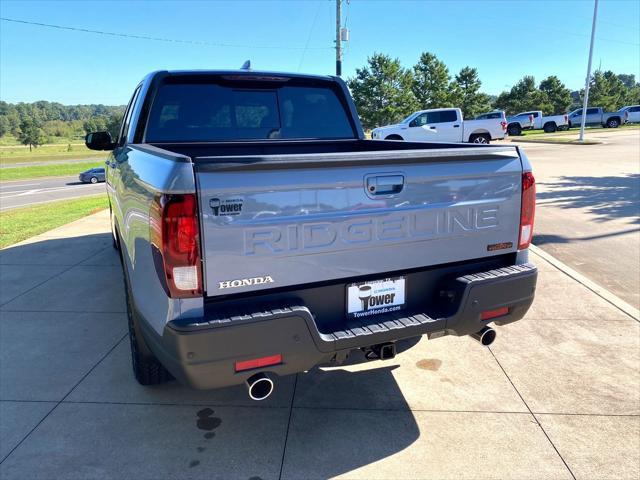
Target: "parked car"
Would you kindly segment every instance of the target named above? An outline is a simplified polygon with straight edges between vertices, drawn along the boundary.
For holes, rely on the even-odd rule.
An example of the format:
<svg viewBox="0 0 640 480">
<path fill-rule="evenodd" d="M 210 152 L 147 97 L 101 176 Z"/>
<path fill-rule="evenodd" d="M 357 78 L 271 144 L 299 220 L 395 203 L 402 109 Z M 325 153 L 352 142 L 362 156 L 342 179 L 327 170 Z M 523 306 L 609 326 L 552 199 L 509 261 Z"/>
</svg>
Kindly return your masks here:
<svg viewBox="0 0 640 480">
<path fill-rule="evenodd" d="M 616 128 L 625 123 L 626 119 L 624 114 L 619 111 L 617 112 L 606 113 L 602 107 L 588 107 L 585 121 L 585 125 L 594 126 L 601 126 L 611 128 Z M 569 113 L 569 122 L 570 128 L 580 127 L 582 120 L 582 113 L 583 109 L 579 108 Z"/>
<path fill-rule="evenodd" d="M 93 168 L 83 172 L 79 174 L 79 180 L 85 183 L 91 183 L 95 184 L 96 183 L 105 181 L 105 168 Z"/>
<path fill-rule="evenodd" d="M 463 142 L 487 144 L 492 140 L 503 139 L 506 133 L 506 120 L 503 116 L 490 119 L 476 120 L 464 120 L 460 108 L 445 108 L 443 109 L 432 109 L 415 112 L 406 118 L 401 123 L 377 128 L 372 131 L 372 139 L 442 142 Z"/>
<path fill-rule="evenodd" d="M 631 106 L 626 106 L 621 108 L 618 112 L 625 121 L 624 123 L 640 123 L 640 105 L 635 105 Z"/>
<path fill-rule="evenodd" d="M 196 388 L 207 389 L 246 383 L 250 398 L 261 401 L 272 393 L 275 377 L 303 372 L 319 364 L 341 364 L 355 349 L 366 352 L 361 361 L 394 358 L 398 341 L 426 335 L 433 339 L 447 335 L 470 335 L 485 346 L 496 338 L 490 323 L 504 325 L 523 318 L 533 300 L 538 270 L 527 259 L 533 232 L 536 186 L 528 159 L 518 147 L 366 140 L 346 85 L 339 77 L 245 71 L 152 72 L 137 86 L 125 112 L 119 139 L 104 131 L 87 134 L 86 144 L 92 150 L 110 150 L 106 176 L 114 243 L 122 260 L 133 371 L 141 385 L 159 384 L 173 377 Z"/>
<path fill-rule="evenodd" d="M 513 116 L 507 117 L 507 130 L 509 134 L 514 136 L 521 135 L 523 130 L 537 130 L 541 129 L 548 133 L 554 132 L 558 130 L 564 130 L 569 128 L 569 120 L 567 115 L 558 115 L 544 116 L 542 111 L 529 111 L 519 113 Z"/>
</svg>

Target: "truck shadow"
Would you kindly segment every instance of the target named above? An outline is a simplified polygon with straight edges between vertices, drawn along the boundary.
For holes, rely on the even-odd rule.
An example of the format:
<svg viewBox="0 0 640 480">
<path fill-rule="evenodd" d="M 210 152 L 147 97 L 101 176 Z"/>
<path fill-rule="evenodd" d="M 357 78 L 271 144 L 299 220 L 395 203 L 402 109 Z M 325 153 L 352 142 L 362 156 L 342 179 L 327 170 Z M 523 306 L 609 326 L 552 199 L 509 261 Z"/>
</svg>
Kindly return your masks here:
<svg viewBox="0 0 640 480">
<path fill-rule="evenodd" d="M 137 384 L 131 372 L 128 340 L 121 338 L 126 329 L 122 279 L 118 254 L 112 248 L 109 232 L 66 238 L 45 238 L 33 243 L 6 248 L 0 251 L 0 303 L 8 312 L 39 311 L 56 335 L 46 339 L 36 332 L 4 333 L 13 337 L 3 339 L 22 353 L 14 360 L 5 352 L 0 352 L 3 371 L 19 361 L 22 369 L 11 388 L 17 399 L 25 397 L 46 379 L 60 398 L 73 392 L 76 404 L 94 405 L 116 403 L 124 406 L 147 405 L 166 409 L 165 415 L 175 415 L 175 419 L 152 427 L 143 423 L 127 425 L 127 434 L 117 441 L 126 443 L 132 438 L 162 438 L 170 430 L 191 454 L 185 465 L 191 475 L 207 477 L 207 468 L 215 466 L 217 459 L 216 442 L 231 442 L 238 451 L 262 438 L 282 447 L 272 462 L 283 465 L 289 477 L 327 478 L 341 475 L 392 456 L 412 445 L 421 436 L 416 420 L 392 372 L 400 365 L 374 361 L 352 368 L 363 360 L 359 351 L 341 366 L 319 369 L 276 380 L 276 393 L 265 402 L 251 402 L 243 385 L 212 391 L 194 391 L 174 381 L 157 387 L 143 387 Z M 110 450 L 89 454 L 108 470 L 119 463 Z M 95 347 L 98 335 L 105 336 L 118 339 L 117 344 L 102 346 L 108 353 L 103 359 Z M 185 427 L 174 406 L 193 409 L 193 424 Z M 55 456 L 45 454 L 40 459 L 43 469 L 59 461 Z M 144 446 L 134 442 L 127 445 L 131 455 L 144 451 Z M 419 339 L 411 339 L 398 346 L 399 353 L 416 344 Z M 100 435 L 101 420 L 96 418 L 90 435 Z M 63 320 L 70 315 L 82 322 L 82 328 Z M 83 378 L 74 367 L 80 364 L 91 373 Z M 159 458 L 170 472 L 173 456 Z M 253 416 L 264 420 L 251 422 L 245 419 L 249 407 Z M 223 478 L 234 478 L 236 472 L 216 472 Z M 67 348 L 62 348 L 52 337 L 65 339 Z M 114 315 L 107 327 L 104 318 L 107 313 Z M 133 476 L 136 466 L 133 470 L 115 475 Z M 202 441 L 214 443 L 204 450 Z M 80 469 L 82 465 L 70 465 L 68 469 Z M 104 442 L 85 439 L 90 443 L 100 444 Z M 257 469 L 262 478 L 270 477 Z M 118 417 L 108 420 L 118 424 Z M 248 461 L 239 457 L 237 463 Z"/>
<path fill-rule="evenodd" d="M 640 174 L 634 174 L 623 176 L 589 177 L 585 176 L 562 176 L 558 182 L 540 182 L 539 186 L 544 186 L 547 191 L 537 192 L 537 199 L 540 204 L 556 206 L 566 209 L 579 208 L 585 208 L 588 212 L 598 216 L 594 221 L 603 222 L 618 218 L 628 218 L 631 223 L 640 224 Z"/>
<path fill-rule="evenodd" d="M 580 237 L 571 237 L 554 234 L 544 234 L 534 235 L 533 243 L 537 246 L 541 246 L 547 244 L 567 244 L 575 242 L 589 241 L 608 238 L 640 232 L 640 228 L 634 228 L 632 229 L 627 229 L 614 232 L 610 232 L 596 235 L 592 235 Z"/>
</svg>

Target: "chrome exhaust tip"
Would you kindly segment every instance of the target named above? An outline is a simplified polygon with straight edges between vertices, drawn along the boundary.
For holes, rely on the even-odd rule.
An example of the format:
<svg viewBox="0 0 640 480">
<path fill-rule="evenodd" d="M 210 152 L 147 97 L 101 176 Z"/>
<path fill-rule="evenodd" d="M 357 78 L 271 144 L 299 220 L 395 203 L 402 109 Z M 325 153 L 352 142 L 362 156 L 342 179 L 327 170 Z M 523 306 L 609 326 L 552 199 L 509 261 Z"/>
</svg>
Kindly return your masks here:
<svg viewBox="0 0 640 480">
<path fill-rule="evenodd" d="M 270 377 L 265 373 L 261 372 L 252 376 L 245 381 L 249 395 L 252 400 L 259 401 L 264 400 L 270 396 L 274 389 L 274 383 Z"/>
<path fill-rule="evenodd" d="M 490 327 L 486 326 L 478 332 L 471 334 L 471 337 L 478 341 L 484 346 L 490 346 L 495 340 L 497 334 L 495 330 Z"/>
</svg>

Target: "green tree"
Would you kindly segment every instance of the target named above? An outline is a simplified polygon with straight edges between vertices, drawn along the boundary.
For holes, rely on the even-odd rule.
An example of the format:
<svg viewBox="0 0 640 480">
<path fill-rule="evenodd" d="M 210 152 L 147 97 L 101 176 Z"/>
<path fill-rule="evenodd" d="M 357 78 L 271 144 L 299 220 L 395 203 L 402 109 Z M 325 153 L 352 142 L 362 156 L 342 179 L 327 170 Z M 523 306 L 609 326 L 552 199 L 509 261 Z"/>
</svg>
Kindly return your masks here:
<svg viewBox="0 0 640 480">
<path fill-rule="evenodd" d="M 367 63 L 364 67 L 356 69 L 356 76 L 347 81 L 364 127 L 371 128 L 396 122 L 418 109 L 418 103 L 412 90 L 413 78 L 411 72 L 403 68 L 398 60 L 383 54 L 376 54 L 368 58 Z"/>
<path fill-rule="evenodd" d="M 123 112 L 117 112 L 111 114 L 108 119 L 107 124 L 107 129 L 111 134 L 113 139 L 116 139 L 119 133 L 123 118 Z"/>
<path fill-rule="evenodd" d="M 589 104 L 591 106 L 601 107 L 607 111 L 616 111 L 627 103 L 627 98 L 629 94 L 629 90 L 618 76 L 611 71 L 606 71 L 596 70 L 592 76 L 590 81 Z M 584 98 L 584 92 L 581 92 L 581 98 Z"/>
<path fill-rule="evenodd" d="M 567 112 L 572 103 L 571 91 L 563 84 L 557 76 L 552 75 L 543 80 L 540 84 L 539 89 L 542 93 L 546 94 L 549 104 L 553 106 L 550 111 L 544 113 L 558 114 L 562 114 Z"/>
<path fill-rule="evenodd" d="M 18 140 L 24 145 L 29 145 L 30 151 L 32 151 L 32 147 L 35 148 L 44 143 L 45 136 L 43 131 L 37 122 L 31 119 L 27 119 L 22 122 L 20 126 L 20 131 L 18 136 Z"/>
<path fill-rule="evenodd" d="M 480 113 L 485 112 L 491 109 L 491 104 L 489 96 L 481 92 L 480 89 L 482 84 L 479 78 L 477 69 L 466 66 L 456 75 L 454 80 L 451 85 L 452 96 L 454 100 L 454 104 L 462 110 L 465 117 L 470 118 Z"/>
<path fill-rule="evenodd" d="M 627 88 L 631 89 L 635 87 L 637 85 L 634 74 L 618 74 L 617 76 L 625 86 Z"/>
<path fill-rule="evenodd" d="M 496 108 L 502 109 L 506 111 L 509 116 L 523 111 L 532 110 L 540 110 L 547 114 L 553 110 L 554 106 L 549 100 L 547 93 L 542 91 L 536 87 L 535 77 L 531 76 L 525 76 L 520 80 L 507 92 L 503 92 L 499 95 L 494 104 Z"/>
<path fill-rule="evenodd" d="M 433 54 L 429 52 L 423 52 L 418 62 L 413 68 L 413 92 L 419 104 L 419 108 L 423 109 L 453 107 L 449 83 L 451 79 L 447 66 Z"/>
<path fill-rule="evenodd" d="M 8 118 L 4 116 L 0 116 L 0 137 L 1 137 L 8 134 L 11 130 L 11 126 Z"/>
</svg>

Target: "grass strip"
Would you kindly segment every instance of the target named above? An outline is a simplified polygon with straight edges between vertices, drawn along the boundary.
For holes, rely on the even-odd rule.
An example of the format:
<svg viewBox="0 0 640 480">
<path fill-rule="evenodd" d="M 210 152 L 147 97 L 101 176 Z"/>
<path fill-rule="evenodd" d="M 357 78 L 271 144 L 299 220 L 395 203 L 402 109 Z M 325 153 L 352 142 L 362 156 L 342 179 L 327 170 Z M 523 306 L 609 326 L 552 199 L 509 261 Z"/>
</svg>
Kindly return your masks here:
<svg viewBox="0 0 640 480">
<path fill-rule="evenodd" d="M 106 194 L 101 194 L 77 199 L 55 201 L 37 205 L 17 208 L 6 211 L 0 213 L 0 249 L 57 227 L 102 210 L 108 208 L 108 202 Z"/>
<path fill-rule="evenodd" d="M 585 131 L 593 132 L 596 131 L 603 131 L 609 133 L 618 130 L 635 130 L 640 129 L 640 124 L 627 124 L 619 126 L 615 129 L 606 128 L 608 129 L 597 126 L 589 126 L 585 127 Z M 550 135 L 565 135 L 571 133 L 576 133 L 580 131 L 579 126 L 568 130 L 563 131 L 559 131 L 550 134 L 545 132 L 542 129 L 538 130 L 523 130 L 521 136 Z M 516 136 L 511 138 L 517 138 Z"/>
<path fill-rule="evenodd" d="M 76 175 L 86 170 L 103 165 L 102 160 L 92 160 L 92 161 L 68 163 L 64 164 L 41 165 L 0 168 L 0 181 L 18 180 L 25 179 L 42 177 L 63 176 Z"/>
</svg>

